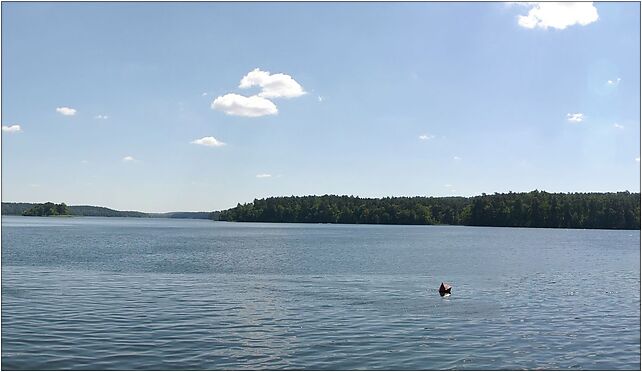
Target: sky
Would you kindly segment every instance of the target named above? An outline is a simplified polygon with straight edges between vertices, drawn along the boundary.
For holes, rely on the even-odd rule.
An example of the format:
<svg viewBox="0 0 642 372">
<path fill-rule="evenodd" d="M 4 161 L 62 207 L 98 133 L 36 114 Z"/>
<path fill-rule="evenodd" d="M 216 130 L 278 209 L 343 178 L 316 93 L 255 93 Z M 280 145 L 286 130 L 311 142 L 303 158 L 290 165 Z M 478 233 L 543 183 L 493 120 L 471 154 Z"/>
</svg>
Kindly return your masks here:
<svg viewBox="0 0 642 372">
<path fill-rule="evenodd" d="M 193 3 L 70 3 L 2 2 L 2 200 L 17 202 L 61 202 L 149 212 L 221 210 L 268 196 L 340 194 L 365 197 L 474 195 L 507 191 L 590 192 L 640 191 L 640 3 Z"/>
</svg>

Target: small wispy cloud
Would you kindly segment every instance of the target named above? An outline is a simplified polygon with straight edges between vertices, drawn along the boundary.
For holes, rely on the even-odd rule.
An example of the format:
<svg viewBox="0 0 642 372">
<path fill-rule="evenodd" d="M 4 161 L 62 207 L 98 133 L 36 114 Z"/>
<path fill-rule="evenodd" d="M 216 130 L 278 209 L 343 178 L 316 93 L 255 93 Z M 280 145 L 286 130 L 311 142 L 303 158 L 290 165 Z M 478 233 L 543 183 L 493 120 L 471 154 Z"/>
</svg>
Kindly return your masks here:
<svg viewBox="0 0 642 372">
<path fill-rule="evenodd" d="M 202 96 L 206 96 L 209 94 L 206 92 L 204 92 L 200 95 Z"/>
<path fill-rule="evenodd" d="M 617 123 L 615 123 L 614 122 L 613 127 L 619 129 L 623 129 L 624 127 L 624 126 Z"/>
<path fill-rule="evenodd" d="M 574 25 L 580 25 L 584 26 L 599 20 L 598 12 L 592 2 L 535 2 L 526 4 L 531 7 L 527 15 L 518 15 L 518 24 L 522 27 L 530 29 L 536 28 L 547 29 L 550 27 L 561 30 Z"/>
<path fill-rule="evenodd" d="M 640 161 L 640 157 L 636 157 L 635 160 L 635 161 L 639 163 Z"/>
<path fill-rule="evenodd" d="M 609 86 L 615 87 L 618 86 L 621 81 L 621 78 L 618 77 L 616 80 L 607 80 L 606 84 Z"/>
<path fill-rule="evenodd" d="M 435 138 L 435 136 L 434 135 L 426 134 L 422 134 L 421 136 L 420 134 L 418 138 L 423 141 L 429 140 Z"/>
<path fill-rule="evenodd" d="M 318 96 L 317 98 L 318 102 L 322 102 L 326 99 L 322 96 Z"/>
<path fill-rule="evenodd" d="M 212 136 L 208 136 L 202 138 L 191 141 L 190 143 L 204 146 L 213 147 L 218 147 L 225 146 L 226 144 Z"/>
<path fill-rule="evenodd" d="M 583 121 L 585 119 L 584 114 L 580 113 L 568 113 L 567 116 L 567 120 L 570 122 L 575 123 L 579 123 Z"/>
<path fill-rule="evenodd" d="M 461 157 L 457 156 L 455 156 L 454 155 L 453 160 L 458 161 L 462 160 L 461 159 Z"/>
<path fill-rule="evenodd" d="M 97 115 L 93 118 L 100 120 L 106 120 L 110 117 L 108 115 L 104 115 L 101 114 Z"/>
<path fill-rule="evenodd" d="M 59 113 L 65 116 L 73 116 L 76 114 L 77 110 L 69 107 L 59 107 L 55 110 Z"/>
<path fill-rule="evenodd" d="M 16 133 L 21 131 L 21 126 L 16 124 L 14 125 L 6 126 L 2 126 L 2 132 L 9 133 Z"/>
<path fill-rule="evenodd" d="M 126 156 L 122 158 L 122 161 L 125 162 L 132 162 L 136 160 L 133 156 Z"/>
<path fill-rule="evenodd" d="M 451 184 L 445 184 L 444 187 L 447 188 L 452 188 L 453 185 Z"/>
<path fill-rule="evenodd" d="M 258 96 L 266 98 L 293 98 L 306 94 L 301 85 L 289 75 L 281 73 L 272 74 L 267 71 L 262 71 L 258 67 L 244 76 L 239 84 L 239 88 L 249 88 L 254 86 L 258 86 L 262 89 Z"/>
<path fill-rule="evenodd" d="M 272 176 L 271 174 L 267 174 L 263 173 L 265 174 L 258 174 L 257 173 L 256 178 L 271 178 Z"/>
<path fill-rule="evenodd" d="M 252 96 L 248 97 L 232 93 L 217 97 L 211 104 L 211 108 L 217 110 L 222 111 L 228 115 L 251 117 L 258 117 L 268 115 L 274 115 L 278 113 L 276 105 L 268 99 L 258 96 Z"/>
</svg>

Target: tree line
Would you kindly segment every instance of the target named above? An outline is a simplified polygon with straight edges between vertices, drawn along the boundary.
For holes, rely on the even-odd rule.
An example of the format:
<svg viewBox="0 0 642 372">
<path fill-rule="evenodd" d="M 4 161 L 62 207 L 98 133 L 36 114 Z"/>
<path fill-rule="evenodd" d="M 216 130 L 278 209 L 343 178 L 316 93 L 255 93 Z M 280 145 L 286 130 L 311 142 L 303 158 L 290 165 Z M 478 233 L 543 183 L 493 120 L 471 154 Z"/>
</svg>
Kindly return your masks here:
<svg viewBox="0 0 642 372">
<path fill-rule="evenodd" d="M 45 214 L 51 212 L 51 206 L 56 206 L 65 205 L 66 209 L 66 214 L 76 216 L 89 216 L 112 217 L 148 217 L 147 213 L 132 211 L 119 211 L 103 207 L 91 206 L 68 206 L 64 203 L 56 204 L 51 202 L 43 203 L 22 203 L 2 202 L 2 215 L 13 215 L 36 216 L 43 215 L 38 213 L 45 213 L 44 215 L 55 215 L 53 214 Z"/>
<path fill-rule="evenodd" d="M 640 229 L 640 193 L 619 192 L 615 193 L 549 193 L 536 190 L 528 193 L 510 193 L 464 197 L 404 197 L 364 198 L 336 195 L 276 197 L 260 199 L 220 212 L 218 219 L 224 221 L 255 222 L 330 223 L 361 224 L 455 225 L 521 227 L 625 229 Z"/>
<path fill-rule="evenodd" d="M 21 215 L 28 216 L 55 216 L 70 215 L 70 211 L 68 206 L 64 203 L 56 204 L 49 202 L 41 204 L 38 204 L 24 211 Z"/>
</svg>

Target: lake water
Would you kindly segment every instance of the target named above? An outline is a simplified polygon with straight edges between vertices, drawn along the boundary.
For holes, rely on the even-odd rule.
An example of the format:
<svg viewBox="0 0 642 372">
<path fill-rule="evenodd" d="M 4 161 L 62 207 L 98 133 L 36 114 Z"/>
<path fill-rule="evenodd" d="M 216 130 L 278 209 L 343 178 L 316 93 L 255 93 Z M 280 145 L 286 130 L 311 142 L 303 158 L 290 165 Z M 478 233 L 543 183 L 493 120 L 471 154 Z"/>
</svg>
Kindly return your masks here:
<svg viewBox="0 0 642 372">
<path fill-rule="evenodd" d="M 2 217 L 2 369 L 147 369 L 154 370 L 213 369 L 385 369 L 631 369 L 640 370 L 640 231 L 626 231 L 417 226 L 329 225 L 234 223 L 190 220 L 115 218 L 48 218 Z M 453 284 L 453 295 L 442 298 L 436 292 L 442 280 Z"/>
</svg>

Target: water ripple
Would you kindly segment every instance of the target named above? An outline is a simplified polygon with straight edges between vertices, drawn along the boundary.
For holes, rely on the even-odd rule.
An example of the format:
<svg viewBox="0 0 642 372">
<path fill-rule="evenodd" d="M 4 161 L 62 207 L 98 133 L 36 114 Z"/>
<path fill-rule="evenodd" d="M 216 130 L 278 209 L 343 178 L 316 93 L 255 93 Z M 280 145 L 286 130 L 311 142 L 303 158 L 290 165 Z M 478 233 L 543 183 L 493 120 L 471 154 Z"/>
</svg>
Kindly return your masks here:
<svg viewBox="0 0 642 372">
<path fill-rule="evenodd" d="M 228 369 L 399 370 L 452 369 L 460 370 L 511 369 L 640 369 L 639 236 L 621 236 L 614 232 L 566 232 L 517 229 L 452 229 L 329 227 L 276 228 L 257 225 L 218 231 L 210 225 L 173 222 L 172 229 L 156 229 L 156 222 L 144 221 L 144 228 L 110 220 L 102 225 L 93 220 L 87 225 L 74 221 L 61 226 L 18 224 L 3 226 L 2 309 L 2 368 L 18 370 L 59 369 L 124 369 L 145 370 Z M 445 277 L 455 285 L 453 297 L 440 298 L 433 287 Z M 598 253 L 615 244 L 618 252 L 608 259 Z M 94 242 L 94 254 L 84 253 L 86 241 Z M 48 227 L 64 235 L 47 240 Z M 425 245 L 448 248 L 448 256 L 442 250 L 425 249 Z M 46 261 L 42 255 L 53 250 L 58 253 Z M 450 271 L 433 262 L 448 263 Z M 516 241 L 530 248 L 514 247 Z M 326 234 L 332 244 L 323 244 Z"/>
</svg>

